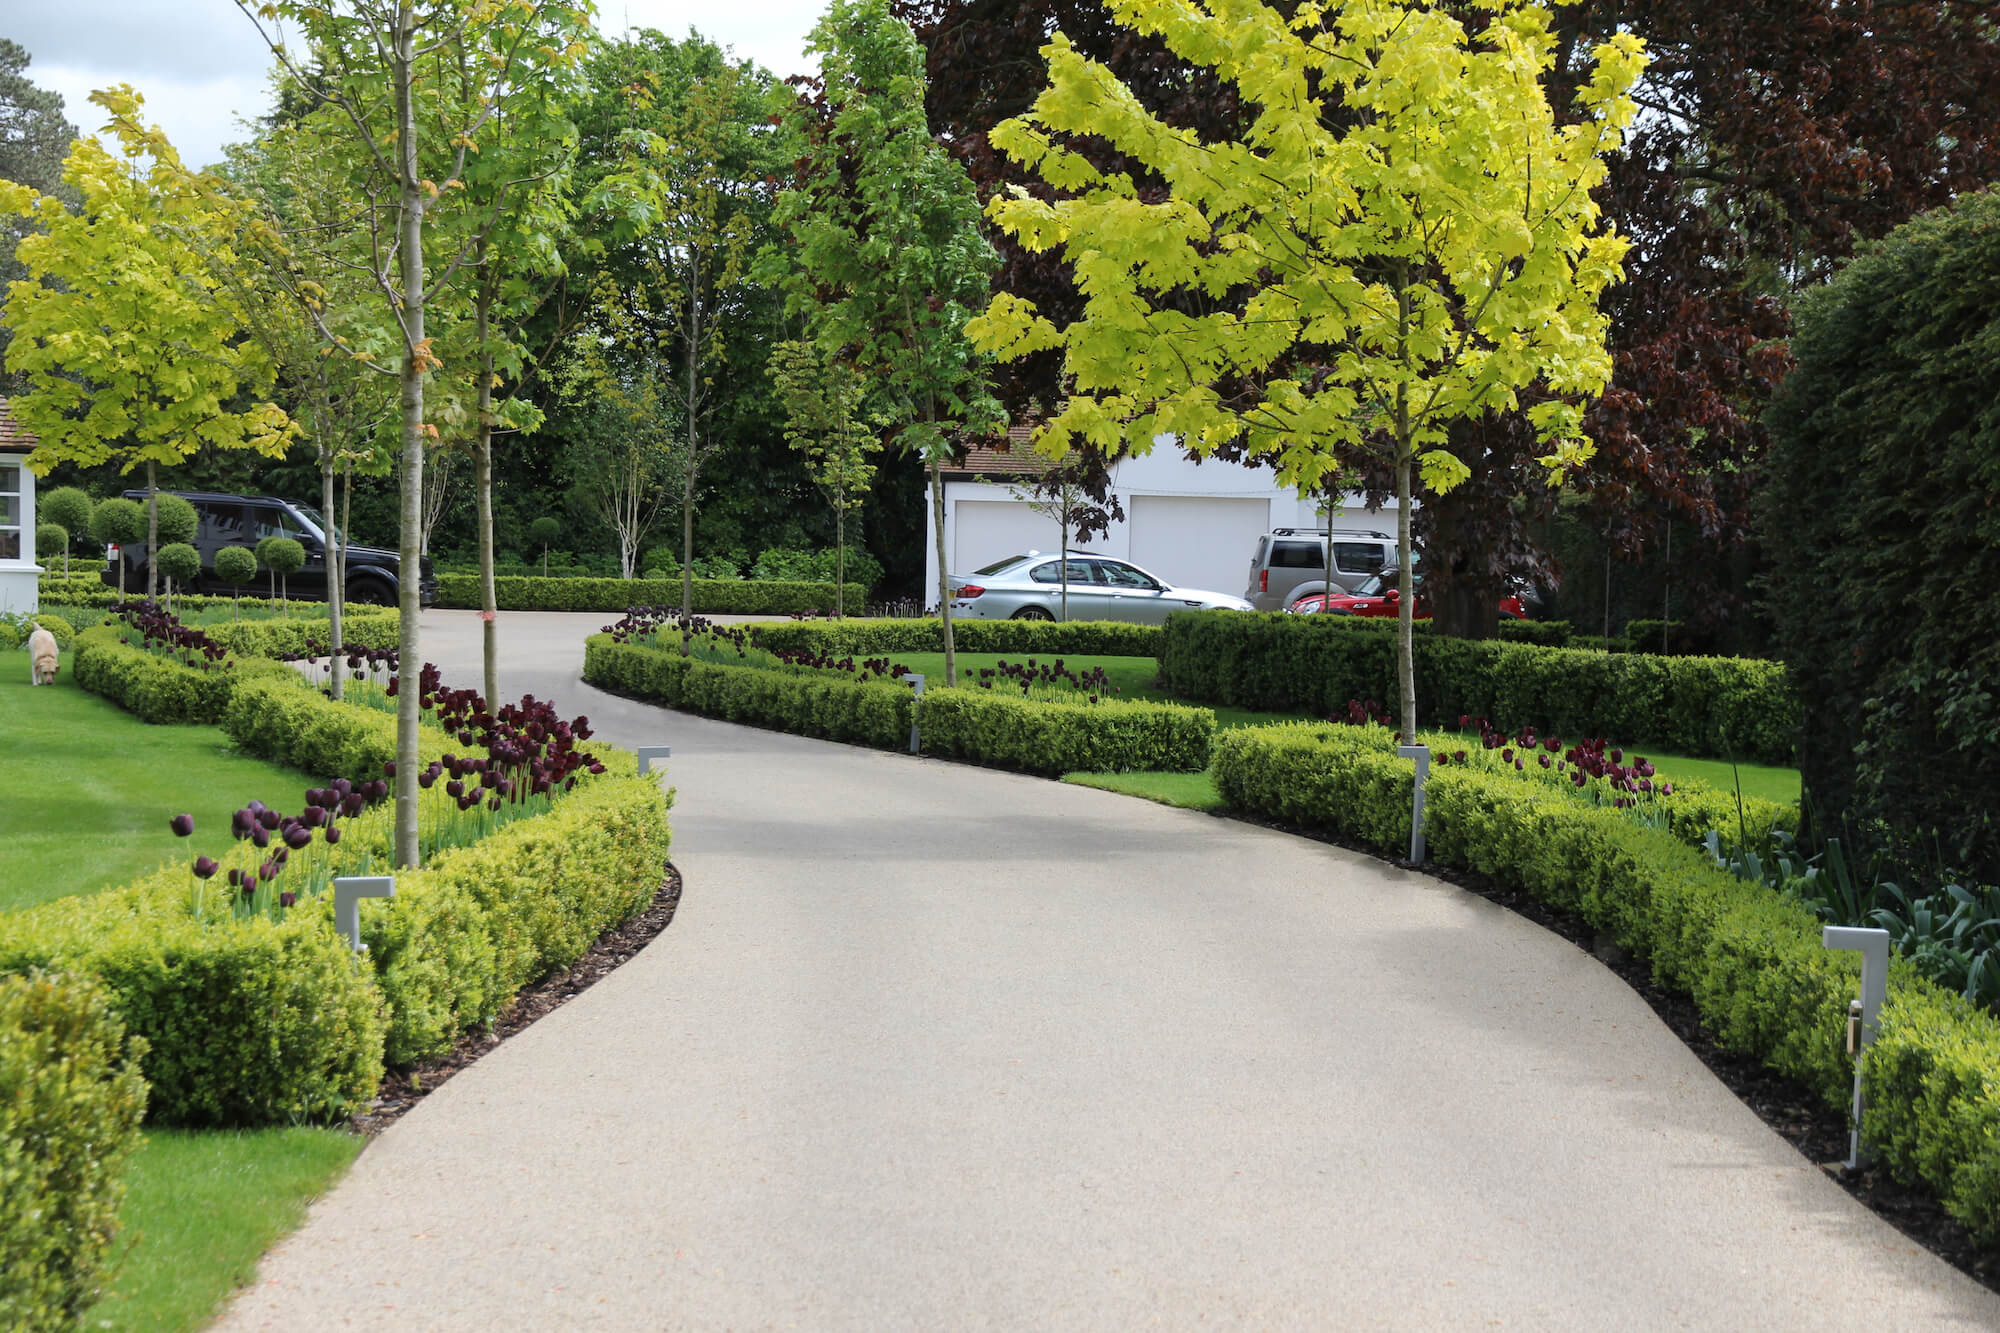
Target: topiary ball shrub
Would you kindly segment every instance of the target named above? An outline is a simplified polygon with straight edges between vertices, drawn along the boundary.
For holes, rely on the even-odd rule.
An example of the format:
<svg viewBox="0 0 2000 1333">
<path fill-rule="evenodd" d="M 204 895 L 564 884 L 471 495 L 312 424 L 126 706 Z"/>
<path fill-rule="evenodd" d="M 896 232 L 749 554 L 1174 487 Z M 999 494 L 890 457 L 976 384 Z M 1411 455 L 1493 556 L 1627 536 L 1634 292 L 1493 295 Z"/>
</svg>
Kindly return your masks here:
<svg viewBox="0 0 2000 1333">
<path fill-rule="evenodd" d="M 157 506 L 157 529 L 158 543 L 163 547 L 170 544 L 192 542 L 199 527 L 199 516 L 193 505 L 181 496 L 162 492 L 154 496 Z"/>
<path fill-rule="evenodd" d="M 63 525 L 52 522 L 45 522 L 37 525 L 35 533 L 35 551 L 38 559 L 51 560 L 63 555 L 68 550 L 69 532 Z"/>
<path fill-rule="evenodd" d="M 227 546 L 218 551 L 214 566 L 216 577 L 227 583 L 240 586 L 253 580 L 257 571 L 258 563 L 256 555 L 248 548 L 240 546 Z"/>
<path fill-rule="evenodd" d="M 90 532 L 92 515 L 95 506 L 88 494 L 76 487 L 66 486 L 53 489 L 37 497 L 37 510 L 42 519 L 62 526 L 73 538 Z"/>
<path fill-rule="evenodd" d="M 171 581 L 173 585 L 183 590 L 199 578 L 201 567 L 199 554 L 194 547 L 184 542 L 178 542 L 162 547 L 155 561 L 159 572 Z"/>
<path fill-rule="evenodd" d="M 146 538 L 146 512 L 137 502 L 121 497 L 114 497 L 100 502 L 92 511 L 89 528 L 94 539 L 108 547 L 113 545 L 124 546 L 142 543 Z M 122 592 L 126 562 L 122 556 L 118 563 L 120 592 Z"/>
<path fill-rule="evenodd" d="M 303 568 L 306 558 L 303 545 L 295 539 L 277 536 L 261 539 L 255 553 L 259 559 L 280 581 L 278 590 L 282 596 L 287 593 L 283 582 L 290 574 Z"/>
</svg>

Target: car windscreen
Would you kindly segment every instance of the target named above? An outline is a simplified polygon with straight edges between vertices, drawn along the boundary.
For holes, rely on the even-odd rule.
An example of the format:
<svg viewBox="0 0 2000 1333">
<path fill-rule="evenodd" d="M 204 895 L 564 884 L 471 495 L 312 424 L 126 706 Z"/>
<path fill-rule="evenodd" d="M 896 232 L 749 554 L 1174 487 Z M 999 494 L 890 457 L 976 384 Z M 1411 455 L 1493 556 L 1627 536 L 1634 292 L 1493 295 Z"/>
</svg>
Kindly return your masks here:
<svg viewBox="0 0 2000 1333">
<path fill-rule="evenodd" d="M 1010 570 L 1026 562 L 1030 557 L 1023 555 L 1014 555 L 974 571 L 977 576 L 990 577 Z"/>
<path fill-rule="evenodd" d="M 294 511 L 319 531 L 323 540 L 330 540 L 338 543 L 340 539 L 335 528 L 327 522 L 315 507 L 295 502 L 292 506 Z"/>
</svg>

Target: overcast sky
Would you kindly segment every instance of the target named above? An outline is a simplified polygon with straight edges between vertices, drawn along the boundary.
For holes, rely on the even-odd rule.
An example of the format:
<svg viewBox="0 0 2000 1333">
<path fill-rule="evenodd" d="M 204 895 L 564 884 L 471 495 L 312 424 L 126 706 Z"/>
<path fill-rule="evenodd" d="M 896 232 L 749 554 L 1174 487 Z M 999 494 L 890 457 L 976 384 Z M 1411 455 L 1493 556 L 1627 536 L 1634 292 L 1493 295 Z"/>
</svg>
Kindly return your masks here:
<svg viewBox="0 0 2000 1333">
<path fill-rule="evenodd" d="M 23 45 L 33 59 L 26 76 L 35 84 L 63 95 L 67 118 L 87 134 L 100 129 L 105 117 L 87 98 L 92 90 L 129 82 L 145 97 L 148 118 L 163 127 L 186 161 L 199 167 L 217 163 L 224 143 L 245 139 L 235 119 L 266 113 L 265 76 L 269 57 L 252 24 L 231 0 L 0 0 L 0 34 Z M 687 0 L 599 0 L 599 29 L 619 33 L 627 27 L 653 27 L 679 39 L 691 28 L 782 76 L 805 72 L 804 38 L 826 6 L 826 0 L 741 0 L 720 8 Z"/>
</svg>

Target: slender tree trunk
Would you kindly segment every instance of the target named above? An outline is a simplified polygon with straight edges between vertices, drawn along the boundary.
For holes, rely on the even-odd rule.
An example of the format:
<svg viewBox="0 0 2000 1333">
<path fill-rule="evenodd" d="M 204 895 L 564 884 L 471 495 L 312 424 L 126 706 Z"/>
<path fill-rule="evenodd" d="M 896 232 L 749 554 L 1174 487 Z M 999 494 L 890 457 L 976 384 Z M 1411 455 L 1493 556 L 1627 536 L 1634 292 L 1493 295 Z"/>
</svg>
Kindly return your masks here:
<svg viewBox="0 0 2000 1333">
<path fill-rule="evenodd" d="M 321 514 L 327 518 L 328 531 L 321 533 L 324 540 L 329 620 L 329 693 L 334 700 L 343 699 L 345 674 L 342 662 L 342 601 L 344 577 L 344 554 L 339 545 L 339 525 L 334 524 L 334 461 L 331 449 L 323 444 L 321 452 Z"/>
<path fill-rule="evenodd" d="M 497 600 L 493 517 L 492 394 L 495 358 L 488 342 L 492 287 L 487 265 L 487 242 L 482 236 L 477 248 L 478 293 L 475 306 L 475 333 L 480 349 L 476 404 L 478 427 L 476 494 L 481 589 L 483 685 L 489 708 L 497 708 L 499 701 L 497 670 Z"/>
<path fill-rule="evenodd" d="M 1662 631 L 1660 650 L 1663 656 L 1670 652 L 1670 617 L 1671 595 L 1671 541 L 1672 531 L 1670 516 L 1666 523 L 1663 580 Z"/>
<path fill-rule="evenodd" d="M 416 36 L 414 0 L 399 0 L 394 21 L 391 61 L 397 117 L 399 189 L 398 237 L 404 349 L 400 376 L 401 448 L 399 635 L 399 675 L 404 686 L 398 692 L 394 859 L 397 866 L 416 867 L 420 861 L 417 771 L 420 721 L 418 675 L 422 665 L 419 591 L 423 533 L 422 494 L 424 465 L 425 329 L 424 197 L 418 160 L 413 89 Z"/>
<path fill-rule="evenodd" d="M 157 588 L 157 559 L 158 541 L 156 464 L 150 458 L 147 463 L 147 544 L 148 554 L 146 596 L 148 601 L 154 600 Z"/>
<path fill-rule="evenodd" d="M 929 464 L 933 519 L 938 566 L 937 586 L 945 663 L 945 683 L 948 688 L 956 685 L 955 647 L 949 595 L 949 578 L 944 527 L 945 517 L 941 461 L 933 458 Z"/>
<path fill-rule="evenodd" d="M 683 624 L 682 655 L 687 657 L 691 653 L 692 588 L 693 498 L 695 475 L 692 459 L 693 431 L 690 427 L 690 462 L 684 472 L 682 515 L 683 521 L 682 585 L 681 616 Z"/>
<path fill-rule="evenodd" d="M 689 321 L 689 337 L 686 352 L 687 391 L 686 396 L 688 443 L 684 480 L 682 513 L 683 529 L 682 656 L 691 655 L 692 626 L 692 550 L 694 519 L 694 495 L 697 476 L 698 417 L 697 402 L 700 335 L 700 305 L 697 299 L 690 302 Z M 689 291 L 698 291 L 698 266 L 695 281 Z"/>
<path fill-rule="evenodd" d="M 1061 567 L 1061 620 L 1066 623 L 1068 619 L 1068 596 L 1069 586 L 1067 557 L 1069 548 L 1068 526 L 1066 514 L 1060 519 L 1062 530 L 1059 540 Z"/>
<path fill-rule="evenodd" d="M 1398 680 L 1401 697 L 1401 730 L 1404 744 L 1415 744 L 1418 722 L 1414 681 L 1413 640 L 1414 584 L 1411 556 L 1410 535 L 1412 492 L 1412 462 L 1405 452 L 1399 459 L 1397 468 L 1399 569 L 1398 650 Z"/>
<path fill-rule="evenodd" d="M 845 559 L 844 508 L 836 506 L 836 598 L 835 613 L 836 619 L 844 618 L 844 577 Z"/>
</svg>

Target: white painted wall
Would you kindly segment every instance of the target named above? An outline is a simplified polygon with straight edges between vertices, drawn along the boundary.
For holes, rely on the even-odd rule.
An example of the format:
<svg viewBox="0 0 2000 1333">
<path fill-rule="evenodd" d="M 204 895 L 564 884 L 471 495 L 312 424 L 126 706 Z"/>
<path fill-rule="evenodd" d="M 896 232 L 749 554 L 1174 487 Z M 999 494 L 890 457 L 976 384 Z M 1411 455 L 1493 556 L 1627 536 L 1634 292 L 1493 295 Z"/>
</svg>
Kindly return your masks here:
<svg viewBox="0 0 2000 1333">
<path fill-rule="evenodd" d="M 1242 596 L 1257 537 L 1279 526 L 1314 528 L 1323 525 L 1315 504 L 1275 485 L 1271 470 L 1213 461 L 1195 464 L 1164 438 L 1149 455 L 1113 464 L 1112 488 L 1128 516 L 1101 539 L 1082 548 L 1131 560 L 1170 583 Z M 964 575 L 1009 555 L 1061 548 L 1056 522 L 1037 514 L 1004 483 L 971 480 L 946 483 L 946 544 L 954 575 Z M 1395 533 L 1394 509 L 1367 512 L 1358 493 L 1334 517 L 1334 527 Z M 926 501 L 924 602 L 933 605 L 937 580 L 935 535 Z"/>
<path fill-rule="evenodd" d="M 42 571 L 35 559 L 35 477 L 25 465 L 25 456 L 11 453 L 0 454 L 0 521 L 4 521 L 19 554 L 12 558 L 0 558 L 0 611 L 23 614 L 38 612 L 38 580 Z"/>
</svg>

